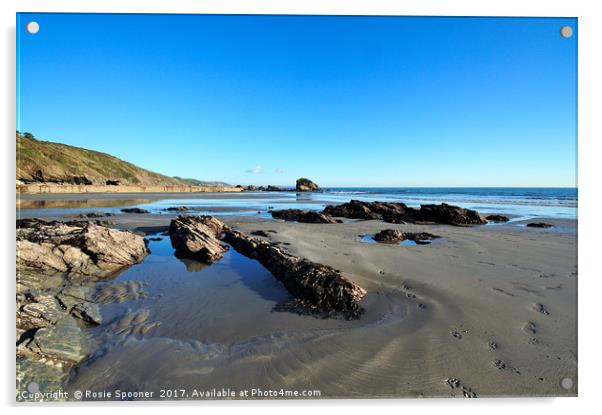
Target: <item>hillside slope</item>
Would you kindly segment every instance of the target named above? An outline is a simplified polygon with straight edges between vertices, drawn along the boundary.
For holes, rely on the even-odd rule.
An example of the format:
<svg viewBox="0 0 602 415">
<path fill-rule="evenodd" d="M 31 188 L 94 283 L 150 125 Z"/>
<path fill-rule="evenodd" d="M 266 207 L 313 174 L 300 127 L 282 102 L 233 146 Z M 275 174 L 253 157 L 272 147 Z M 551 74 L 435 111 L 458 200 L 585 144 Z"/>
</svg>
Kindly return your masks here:
<svg viewBox="0 0 602 415">
<path fill-rule="evenodd" d="M 16 177 L 18 182 L 25 183 L 55 183 L 109 185 L 177 185 L 188 184 L 183 181 L 146 170 L 108 154 L 86 149 L 53 142 L 41 141 L 28 134 L 16 133 L 17 162 L 16 167 Z"/>
</svg>

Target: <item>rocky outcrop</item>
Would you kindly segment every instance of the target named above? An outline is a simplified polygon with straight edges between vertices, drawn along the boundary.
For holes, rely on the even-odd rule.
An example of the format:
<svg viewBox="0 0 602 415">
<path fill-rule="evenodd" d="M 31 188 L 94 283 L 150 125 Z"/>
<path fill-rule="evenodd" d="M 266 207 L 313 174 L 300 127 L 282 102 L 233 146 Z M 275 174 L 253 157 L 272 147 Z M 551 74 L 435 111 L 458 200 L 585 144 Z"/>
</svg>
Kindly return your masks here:
<svg viewBox="0 0 602 415">
<path fill-rule="evenodd" d="M 220 242 L 219 238 L 226 227 L 224 223 L 211 216 L 179 216 L 171 220 L 169 231 L 169 235 L 177 256 L 184 258 L 188 258 L 193 259 L 207 263 L 211 263 L 221 258 L 228 248 Z"/>
<path fill-rule="evenodd" d="M 398 243 L 406 240 L 410 240 L 415 242 L 418 244 L 426 244 L 430 243 L 434 239 L 439 238 L 439 236 L 424 232 L 415 233 L 411 232 L 403 232 L 399 230 L 391 229 L 386 229 L 381 231 L 374 235 L 374 239 L 378 242 L 389 243 Z"/>
<path fill-rule="evenodd" d="M 98 277 L 107 276 L 125 267 L 141 262 L 148 253 L 143 237 L 128 231 L 115 230 L 97 223 L 76 221 L 66 222 L 55 221 L 49 222 L 37 219 L 25 219 L 17 221 L 17 270 L 31 269 L 46 272 L 57 272 L 88 275 Z"/>
<path fill-rule="evenodd" d="M 508 222 L 509 220 L 509 218 L 505 216 L 501 215 L 490 215 L 486 217 L 486 220 L 494 222 Z"/>
<path fill-rule="evenodd" d="M 34 381 L 39 384 L 41 389 L 51 390 L 59 388 L 68 377 L 69 370 L 84 361 L 91 352 L 91 345 L 82 327 L 101 324 L 101 316 L 98 308 L 91 298 L 91 289 L 85 282 L 76 285 L 65 280 L 63 276 L 58 274 L 49 276 L 38 273 L 20 272 L 17 277 L 16 316 L 16 345 L 18 390 L 25 390 L 30 382 Z"/>
<path fill-rule="evenodd" d="M 334 206 L 327 206 L 323 211 L 323 213 L 336 217 L 343 217 L 353 219 L 378 220 L 382 220 L 387 217 L 392 217 L 396 216 L 400 217 L 406 215 L 409 209 L 405 204 L 401 203 L 373 202 L 365 202 L 357 200 L 351 200 L 350 202 Z"/>
<path fill-rule="evenodd" d="M 298 209 L 287 209 L 285 210 L 279 210 L 271 211 L 272 217 L 276 219 L 281 219 L 287 221 L 295 221 L 303 223 L 322 223 L 333 224 L 338 222 L 330 216 L 324 213 L 313 211 L 306 211 Z"/>
<path fill-rule="evenodd" d="M 305 178 L 300 178 L 296 180 L 296 191 L 301 192 L 308 192 L 315 191 L 319 190 L 319 186 L 315 183 L 309 179 Z"/>
<path fill-rule="evenodd" d="M 265 187 L 265 191 L 282 191 L 283 189 L 277 186 L 272 185 L 268 185 L 266 189 Z"/>
<path fill-rule="evenodd" d="M 529 223 L 526 225 L 527 227 L 540 228 L 550 228 L 554 226 L 551 224 L 546 223 L 542 222 L 532 222 L 534 223 Z"/>
<path fill-rule="evenodd" d="M 458 225 L 476 225 L 488 223 L 486 219 L 476 211 L 443 203 L 439 205 L 422 205 L 416 215 L 417 220 L 431 222 Z"/>
<path fill-rule="evenodd" d="M 327 206 L 322 212 L 335 217 L 344 217 L 354 219 L 381 220 L 391 223 L 406 223 L 429 222 L 457 225 L 471 225 L 487 223 L 487 220 L 476 211 L 446 204 L 436 205 L 423 205 L 418 209 L 409 207 L 403 203 L 375 202 L 365 202 L 357 200 L 351 200 L 350 202 L 335 206 Z"/>
<path fill-rule="evenodd" d="M 363 288 L 344 277 L 341 272 L 331 267 L 291 255 L 279 247 L 264 241 L 233 230 L 226 230 L 224 240 L 240 253 L 250 258 L 257 260 L 275 276 L 295 298 L 312 308 L 321 313 L 341 315 L 349 319 L 359 318 L 363 310 L 360 303 L 366 292 Z"/>
<path fill-rule="evenodd" d="M 121 212 L 131 214 L 150 214 L 151 212 L 145 209 L 139 208 L 125 208 L 121 209 Z"/>
</svg>

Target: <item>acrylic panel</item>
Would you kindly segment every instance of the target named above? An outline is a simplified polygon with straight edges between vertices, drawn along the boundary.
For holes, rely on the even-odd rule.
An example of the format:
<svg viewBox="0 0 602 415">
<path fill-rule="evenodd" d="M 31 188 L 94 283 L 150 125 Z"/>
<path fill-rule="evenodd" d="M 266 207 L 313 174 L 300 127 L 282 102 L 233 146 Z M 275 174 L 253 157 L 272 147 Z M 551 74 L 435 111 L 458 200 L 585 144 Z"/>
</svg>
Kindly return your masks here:
<svg viewBox="0 0 602 415">
<path fill-rule="evenodd" d="M 22 13 L 17 15 L 17 155 L 16 395 L 18 401 L 399 398 L 438 397 L 577 396 L 577 18 L 100 14 Z"/>
</svg>

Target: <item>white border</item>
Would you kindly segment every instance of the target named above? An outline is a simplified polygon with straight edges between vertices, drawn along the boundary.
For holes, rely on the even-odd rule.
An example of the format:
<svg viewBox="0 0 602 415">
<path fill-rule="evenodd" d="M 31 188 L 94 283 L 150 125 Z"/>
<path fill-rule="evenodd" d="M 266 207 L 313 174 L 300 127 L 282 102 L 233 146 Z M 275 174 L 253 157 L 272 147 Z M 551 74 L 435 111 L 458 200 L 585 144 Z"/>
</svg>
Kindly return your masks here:
<svg viewBox="0 0 602 415">
<path fill-rule="evenodd" d="M 0 260 L 4 270 L 2 311 L 4 364 L 1 380 L 2 402 L 11 412 L 34 411 L 69 413 L 103 413 L 107 411 L 135 409 L 129 404 L 99 403 L 85 406 L 74 404 L 35 408 L 30 405 L 15 407 L 14 399 L 14 245 L 15 196 L 14 192 L 15 150 L 14 134 L 15 126 L 15 12 L 70 12 L 181 13 L 270 14 L 427 15 L 494 16 L 556 16 L 579 17 L 579 283 L 579 398 L 456 400 L 349 400 L 289 402 L 276 401 L 175 403 L 171 402 L 142 403 L 145 412 L 160 413 L 168 406 L 175 406 L 177 411 L 193 412 L 206 411 L 248 411 L 252 414 L 270 412 L 293 414 L 319 410 L 364 413 L 374 408 L 378 411 L 397 412 L 407 410 L 430 414 L 454 409 L 469 413 L 504 413 L 524 409 L 528 411 L 565 414 L 594 408 L 600 399 L 600 361 L 599 309 L 602 273 L 595 259 L 601 255 L 600 240 L 600 224 L 601 140 L 600 120 L 602 116 L 600 77 L 602 70 L 600 55 L 602 39 L 602 20 L 595 8 L 597 1 L 559 0 L 458 0 L 454 1 L 434 0 L 304 0 L 246 0 L 229 1 L 203 0 L 3 0 L 0 4 L 2 11 L 2 68 L 3 98 L 0 102 L 4 129 L 2 175 L 2 213 L 4 229 L 0 250 Z"/>
</svg>

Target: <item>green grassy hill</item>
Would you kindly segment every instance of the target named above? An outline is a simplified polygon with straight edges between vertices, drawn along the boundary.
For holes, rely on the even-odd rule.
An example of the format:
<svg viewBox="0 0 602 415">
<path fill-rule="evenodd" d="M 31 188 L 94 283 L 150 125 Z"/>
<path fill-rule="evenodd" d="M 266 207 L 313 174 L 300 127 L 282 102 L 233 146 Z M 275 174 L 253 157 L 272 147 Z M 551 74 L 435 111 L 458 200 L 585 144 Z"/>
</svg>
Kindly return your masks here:
<svg viewBox="0 0 602 415">
<path fill-rule="evenodd" d="M 149 171 L 105 153 L 62 144 L 38 140 L 28 133 L 22 134 L 17 132 L 16 137 L 17 162 L 16 167 L 16 177 L 18 181 L 25 183 L 43 182 L 48 183 L 89 184 L 105 185 L 109 184 L 132 185 L 183 185 L 190 184 L 181 180 Z"/>
<path fill-rule="evenodd" d="M 189 178 L 183 178 L 178 176 L 174 176 L 175 179 L 182 181 L 190 185 L 199 186 L 231 186 L 231 185 L 225 182 L 217 181 L 205 181 Z"/>
</svg>

